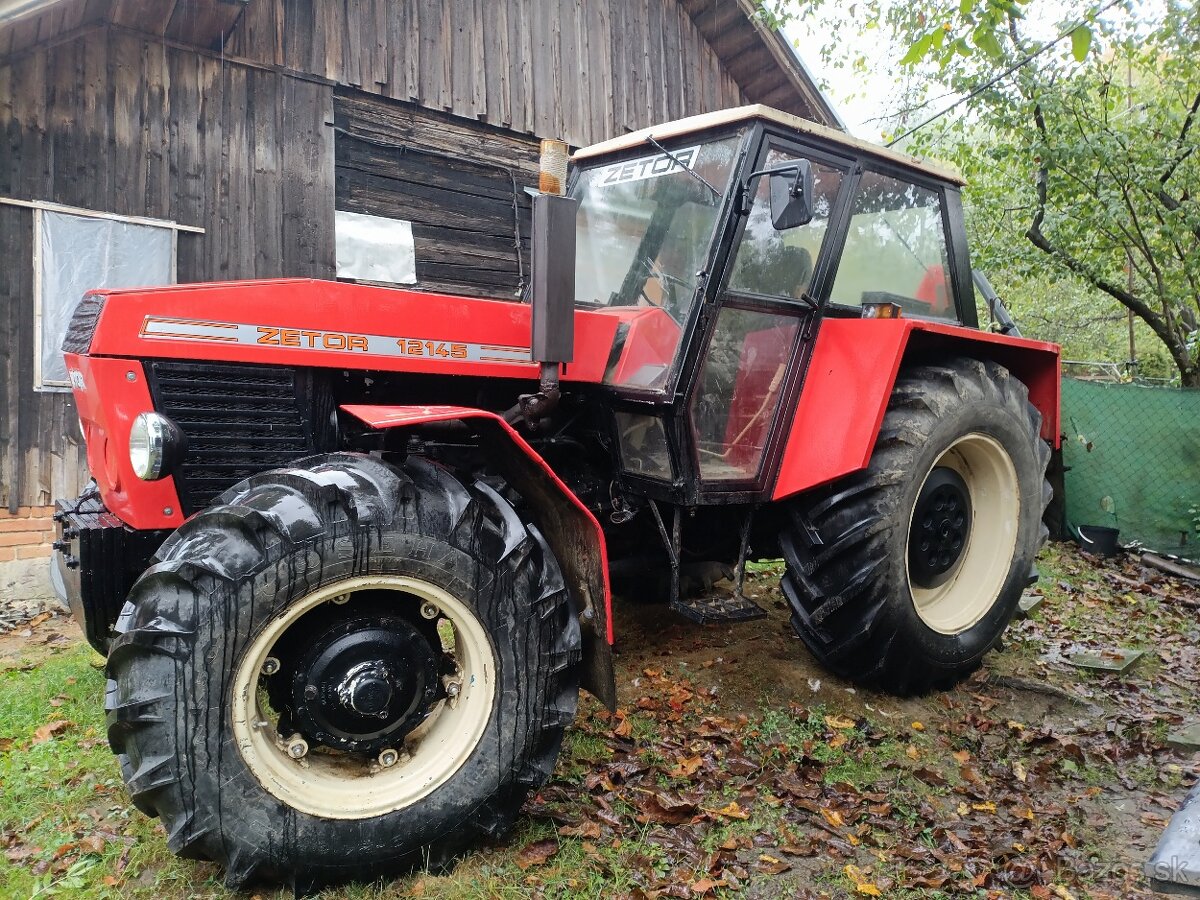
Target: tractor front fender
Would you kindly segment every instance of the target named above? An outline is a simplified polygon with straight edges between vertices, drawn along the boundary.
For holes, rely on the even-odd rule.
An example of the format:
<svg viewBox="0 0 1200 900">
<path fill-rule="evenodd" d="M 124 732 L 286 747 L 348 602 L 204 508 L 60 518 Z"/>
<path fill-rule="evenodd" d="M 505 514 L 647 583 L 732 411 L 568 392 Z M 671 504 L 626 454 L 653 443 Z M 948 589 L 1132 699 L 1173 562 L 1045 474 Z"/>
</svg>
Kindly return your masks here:
<svg viewBox="0 0 1200 900">
<path fill-rule="evenodd" d="M 584 657 L 583 686 L 611 710 L 616 708 L 615 676 L 611 646 L 613 639 L 610 594 L 604 533 L 595 517 L 546 462 L 503 418 L 489 411 L 457 406 L 399 406 L 343 405 L 342 410 L 375 429 L 405 428 L 440 421 L 461 421 L 469 425 L 477 441 L 501 474 L 520 494 L 532 510 L 534 520 L 556 556 L 578 610 L 583 633 Z"/>
<path fill-rule="evenodd" d="M 1029 399 L 1042 415 L 1041 437 L 1057 448 L 1060 440 L 1059 405 L 1061 372 L 1059 347 L 1055 344 L 973 330 L 961 326 L 914 319 L 853 319 L 823 319 L 816 336 L 800 397 L 785 442 L 772 497 L 777 500 L 835 480 L 867 466 L 901 365 L 906 363 L 931 362 L 953 354 L 992 361 L 1004 366 L 1028 388 Z"/>
</svg>

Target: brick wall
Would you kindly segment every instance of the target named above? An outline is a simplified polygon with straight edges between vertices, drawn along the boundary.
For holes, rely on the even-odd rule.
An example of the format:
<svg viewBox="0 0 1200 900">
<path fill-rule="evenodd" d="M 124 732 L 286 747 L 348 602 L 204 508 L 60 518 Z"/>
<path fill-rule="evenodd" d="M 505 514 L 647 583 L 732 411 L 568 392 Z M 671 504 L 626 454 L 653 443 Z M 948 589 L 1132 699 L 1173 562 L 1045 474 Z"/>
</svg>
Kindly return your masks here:
<svg viewBox="0 0 1200 900">
<path fill-rule="evenodd" d="M 55 538 L 54 506 L 39 507 L 20 507 L 14 515 L 6 509 L 0 509 L 0 563 L 21 559 L 48 557 L 52 552 L 51 544 Z"/>
</svg>

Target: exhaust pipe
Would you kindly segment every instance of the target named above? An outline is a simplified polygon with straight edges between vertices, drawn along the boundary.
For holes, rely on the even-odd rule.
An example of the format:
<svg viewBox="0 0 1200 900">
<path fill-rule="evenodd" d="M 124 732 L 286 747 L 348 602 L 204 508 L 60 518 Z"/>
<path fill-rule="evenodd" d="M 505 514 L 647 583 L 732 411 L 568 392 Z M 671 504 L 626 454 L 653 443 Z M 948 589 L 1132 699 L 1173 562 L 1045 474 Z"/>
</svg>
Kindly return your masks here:
<svg viewBox="0 0 1200 900">
<path fill-rule="evenodd" d="M 531 312 L 531 357 L 540 364 L 538 393 L 520 396 L 518 405 L 520 414 L 534 431 L 553 410 L 560 397 L 560 366 L 573 361 L 576 239 L 575 224 L 578 201 L 565 197 L 568 162 L 568 148 L 565 142 L 542 140 L 539 170 L 539 192 L 533 196 L 532 271 L 530 296 Z"/>
</svg>

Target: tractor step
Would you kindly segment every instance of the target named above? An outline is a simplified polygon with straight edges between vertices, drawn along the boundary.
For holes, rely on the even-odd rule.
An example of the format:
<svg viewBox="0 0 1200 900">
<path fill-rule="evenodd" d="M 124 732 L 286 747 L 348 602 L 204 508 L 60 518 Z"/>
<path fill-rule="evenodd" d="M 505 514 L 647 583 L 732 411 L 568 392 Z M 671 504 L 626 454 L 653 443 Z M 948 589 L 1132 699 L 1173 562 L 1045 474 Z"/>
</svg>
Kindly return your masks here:
<svg viewBox="0 0 1200 900">
<path fill-rule="evenodd" d="M 1151 889 L 1157 892 L 1189 897 L 1200 897 L 1200 784 L 1196 784 L 1181 808 L 1173 816 L 1158 845 L 1154 854 L 1144 867 L 1144 872 L 1149 879 Z"/>
<path fill-rule="evenodd" d="M 767 615 L 766 611 L 747 598 L 731 595 L 708 594 L 703 596 L 685 599 L 676 599 L 670 603 L 670 608 L 675 612 L 695 622 L 702 624 L 744 622 L 763 618 Z"/>
</svg>

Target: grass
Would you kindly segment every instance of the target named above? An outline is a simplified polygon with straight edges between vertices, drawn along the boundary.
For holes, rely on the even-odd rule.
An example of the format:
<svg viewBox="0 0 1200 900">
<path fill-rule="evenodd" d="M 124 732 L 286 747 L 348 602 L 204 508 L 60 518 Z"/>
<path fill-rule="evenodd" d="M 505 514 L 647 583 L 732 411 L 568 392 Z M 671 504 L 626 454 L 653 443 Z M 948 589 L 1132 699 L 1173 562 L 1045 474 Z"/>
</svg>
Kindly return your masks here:
<svg viewBox="0 0 1200 900">
<path fill-rule="evenodd" d="M 100 660 L 86 645 L 78 644 L 32 668 L 18 667 L 0 673 L 0 735 L 7 750 L 0 753 L 0 844 L 15 843 L 0 859 L 0 895 L 7 897 L 42 897 L 60 895 L 89 898 L 160 897 L 165 886 L 202 890 L 219 891 L 213 867 L 200 868 L 174 859 L 167 850 L 157 823 L 131 809 L 104 734 L 103 709 L 104 676 L 97 666 Z M 154 882 L 143 886 L 136 884 L 139 874 L 152 870 Z M 28 854 L 14 863 L 8 854 Z"/>
</svg>

